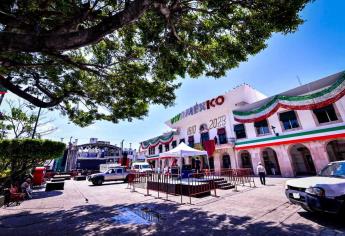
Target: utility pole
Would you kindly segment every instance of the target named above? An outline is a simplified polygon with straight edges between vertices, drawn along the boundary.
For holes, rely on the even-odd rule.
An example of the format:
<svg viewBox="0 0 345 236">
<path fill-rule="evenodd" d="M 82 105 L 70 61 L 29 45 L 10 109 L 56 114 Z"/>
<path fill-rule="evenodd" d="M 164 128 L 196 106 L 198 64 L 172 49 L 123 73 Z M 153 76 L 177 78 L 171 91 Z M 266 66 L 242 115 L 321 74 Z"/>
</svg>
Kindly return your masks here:
<svg viewBox="0 0 345 236">
<path fill-rule="evenodd" d="M 68 172 L 70 170 L 72 155 L 71 148 L 72 150 L 72 145 L 71 141 L 73 137 L 74 136 L 71 136 L 68 144 L 68 150 L 67 155 L 65 168 L 65 172 Z"/>
<path fill-rule="evenodd" d="M 123 148 L 124 138 L 121 142 L 121 155 L 123 155 Z"/>
<path fill-rule="evenodd" d="M 121 166 L 123 162 L 124 161 L 123 152 L 123 148 L 124 138 L 121 142 Z"/>
</svg>

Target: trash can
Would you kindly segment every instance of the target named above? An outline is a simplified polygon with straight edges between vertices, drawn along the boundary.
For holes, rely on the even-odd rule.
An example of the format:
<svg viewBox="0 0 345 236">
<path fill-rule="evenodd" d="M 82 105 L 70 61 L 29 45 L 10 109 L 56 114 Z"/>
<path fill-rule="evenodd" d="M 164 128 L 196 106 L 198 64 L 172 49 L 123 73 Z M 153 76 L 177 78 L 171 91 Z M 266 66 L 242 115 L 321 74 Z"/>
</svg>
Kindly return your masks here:
<svg viewBox="0 0 345 236">
<path fill-rule="evenodd" d="M 43 184 L 44 182 L 45 171 L 46 171 L 45 167 L 36 167 L 33 174 L 33 185 L 35 186 L 39 186 Z"/>
</svg>

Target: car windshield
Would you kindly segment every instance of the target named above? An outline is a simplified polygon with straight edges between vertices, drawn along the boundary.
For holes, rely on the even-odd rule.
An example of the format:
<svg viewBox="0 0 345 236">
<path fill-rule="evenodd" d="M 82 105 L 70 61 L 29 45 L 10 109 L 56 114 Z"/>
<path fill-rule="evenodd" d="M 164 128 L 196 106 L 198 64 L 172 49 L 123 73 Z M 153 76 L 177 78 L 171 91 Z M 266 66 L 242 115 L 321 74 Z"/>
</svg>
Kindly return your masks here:
<svg viewBox="0 0 345 236">
<path fill-rule="evenodd" d="M 142 165 L 142 169 L 150 169 L 150 166 L 148 165 Z"/>
<path fill-rule="evenodd" d="M 323 169 L 320 174 L 322 176 L 332 177 L 336 177 L 345 178 L 345 162 L 335 162 L 330 164 Z"/>
</svg>

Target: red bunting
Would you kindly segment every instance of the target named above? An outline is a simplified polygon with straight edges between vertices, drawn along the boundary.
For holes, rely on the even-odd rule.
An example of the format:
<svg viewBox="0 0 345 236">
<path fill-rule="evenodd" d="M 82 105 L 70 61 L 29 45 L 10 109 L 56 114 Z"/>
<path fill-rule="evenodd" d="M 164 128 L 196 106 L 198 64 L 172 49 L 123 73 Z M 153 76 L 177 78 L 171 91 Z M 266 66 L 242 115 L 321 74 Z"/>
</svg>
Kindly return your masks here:
<svg viewBox="0 0 345 236">
<path fill-rule="evenodd" d="M 205 141 L 204 140 L 203 145 L 208 154 L 208 156 L 212 156 L 215 150 L 215 141 L 213 140 L 207 140 L 209 141 Z"/>
</svg>

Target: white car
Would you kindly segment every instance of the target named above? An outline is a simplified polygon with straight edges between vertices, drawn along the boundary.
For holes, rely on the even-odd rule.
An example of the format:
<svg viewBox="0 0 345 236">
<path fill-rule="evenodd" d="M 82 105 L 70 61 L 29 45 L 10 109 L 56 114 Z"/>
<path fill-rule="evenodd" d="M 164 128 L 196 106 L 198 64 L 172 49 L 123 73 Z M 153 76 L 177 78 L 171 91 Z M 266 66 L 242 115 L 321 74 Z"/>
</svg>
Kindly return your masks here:
<svg viewBox="0 0 345 236">
<path fill-rule="evenodd" d="M 303 178 L 289 180 L 286 182 L 285 191 L 287 198 L 294 204 L 301 205 L 305 210 L 313 212 L 317 211 L 322 212 L 337 213 L 344 213 L 345 209 L 345 161 L 340 161 L 336 162 L 333 162 L 329 164 L 322 170 L 318 176 Z"/>
<path fill-rule="evenodd" d="M 137 172 L 143 173 L 144 172 L 151 172 L 152 170 L 151 166 L 148 163 L 144 162 L 136 162 L 132 163 L 132 170 L 133 170 Z"/>
</svg>

